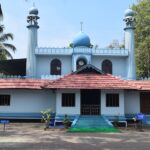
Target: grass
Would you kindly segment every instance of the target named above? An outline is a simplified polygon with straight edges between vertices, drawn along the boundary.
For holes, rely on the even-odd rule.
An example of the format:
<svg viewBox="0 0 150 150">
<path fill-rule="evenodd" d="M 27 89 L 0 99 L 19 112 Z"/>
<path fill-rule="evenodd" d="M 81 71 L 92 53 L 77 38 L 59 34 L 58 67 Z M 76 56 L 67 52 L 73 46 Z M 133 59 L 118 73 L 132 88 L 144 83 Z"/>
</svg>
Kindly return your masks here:
<svg viewBox="0 0 150 150">
<path fill-rule="evenodd" d="M 72 128 L 68 129 L 68 132 L 105 132 L 105 133 L 109 132 L 113 132 L 117 133 L 118 132 L 122 132 L 118 129 L 114 128 Z"/>
</svg>

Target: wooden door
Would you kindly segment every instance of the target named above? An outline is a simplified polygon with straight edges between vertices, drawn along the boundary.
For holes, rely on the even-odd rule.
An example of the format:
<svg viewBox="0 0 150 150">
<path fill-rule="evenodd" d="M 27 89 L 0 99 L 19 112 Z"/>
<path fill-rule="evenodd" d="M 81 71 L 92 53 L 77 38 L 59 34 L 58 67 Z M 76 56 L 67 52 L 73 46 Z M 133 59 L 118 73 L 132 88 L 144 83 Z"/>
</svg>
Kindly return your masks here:
<svg viewBox="0 0 150 150">
<path fill-rule="evenodd" d="M 142 113 L 146 114 L 150 114 L 150 92 L 143 92 L 141 93 L 140 94 L 140 108 Z"/>
</svg>

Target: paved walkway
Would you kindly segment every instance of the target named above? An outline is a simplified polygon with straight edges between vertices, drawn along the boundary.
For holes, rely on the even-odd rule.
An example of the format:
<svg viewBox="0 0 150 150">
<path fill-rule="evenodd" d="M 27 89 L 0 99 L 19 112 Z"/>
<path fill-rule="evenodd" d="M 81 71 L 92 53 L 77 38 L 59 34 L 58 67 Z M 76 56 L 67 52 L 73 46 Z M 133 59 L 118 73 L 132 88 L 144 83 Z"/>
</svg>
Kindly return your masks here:
<svg viewBox="0 0 150 150">
<path fill-rule="evenodd" d="M 43 125 L 41 124 L 32 123 L 24 124 L 19 123 L 17 124 L 11 124 L 6 126 L 6 130 L 5 134 L 2 130 L 2 125 L 0 125 L 0 150 L 150 150 L 150 129 L 148 129 L 143 132 L 134 131 L 130 130 L 128 131 L 124 131 L 121 133 L 66 133 L 65 131 L 59 130 L 50 130 L 44 131 L 43 129 Z"/>
</svg>

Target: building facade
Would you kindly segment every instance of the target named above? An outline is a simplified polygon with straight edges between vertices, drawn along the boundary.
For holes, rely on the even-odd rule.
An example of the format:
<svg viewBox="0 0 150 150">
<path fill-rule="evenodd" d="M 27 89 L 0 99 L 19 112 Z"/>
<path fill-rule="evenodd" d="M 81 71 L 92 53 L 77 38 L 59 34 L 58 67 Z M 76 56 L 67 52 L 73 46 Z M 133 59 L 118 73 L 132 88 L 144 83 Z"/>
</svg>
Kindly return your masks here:
<svg viewBox="0 0 150 150">
<path fill-rule="evenodd" d="M 119 115 L 123 116 L 127 114 L 135 114 L 141 112 L 148 114 L 150 113 L 150 82 L 146 81 L 136 81 L 136 72 L 134 42 L 134 34 L 135 26 L 134 11 L 127 9 L 124 16 L 125 26 L 124 30 L 125 34 L 125 48 L 99 48 L 93 47 L 89 36 L 82 31 L 79 32 L 72 41 L 69 48 L 56 48 L 38 47 L 38 31 L 39 27 L 38 22 L 39 17 L 37 9 L 34 7 L 30 9 L 27 19 L 28 39 L 26 66 L 26 75 L 19 77 L 22 79 L 19 79 L 13 75 L 6 79 L 0 79 L 0 114 L 4 117 L 9 117 L 13 116 L 23 118 L 36 118 L 41 111 L 50 108 L 57 114 L 80 115 L 106 115 L 110 116 L 115 115 Z"/>
</svg>

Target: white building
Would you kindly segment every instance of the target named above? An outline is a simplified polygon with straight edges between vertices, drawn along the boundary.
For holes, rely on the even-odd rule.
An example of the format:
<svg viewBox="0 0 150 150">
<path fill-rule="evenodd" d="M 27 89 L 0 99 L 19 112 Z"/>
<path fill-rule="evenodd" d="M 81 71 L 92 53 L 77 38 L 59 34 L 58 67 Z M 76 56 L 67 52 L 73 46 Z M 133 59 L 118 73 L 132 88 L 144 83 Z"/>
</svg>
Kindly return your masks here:
<svg viewBox="0 0 150 150">
<path fill-rule="evenodd" d="M 32 7 L 27 18 L 28 26 L 28 53 L 26 63 L 26 76 L 22 79 L 18 79 L 14 76 L 10 76 L 6 78 L 0 79 L 0 117 L 9 117 L 13 116 L 17 118 L 34 118 L 38 117 L 41 111 L 50 108 L 57 114 L 80 115 L 105 115 L 109 116 L 118 115 L 135 114 L 141 112 L 146 114 L 150 114 L 150 82 L 146 81 L 136 81 L 135 53 L 134 48 L 134 12 L 129 9 L 125 12 L 125 16 L 124 20 L 126 25 L 124 29 L 125 35 L 125 49 L 105 49 L 93 48 L 88 35 L 87 35 L 82 31 L 79 32 L 70 45 L 70 48 L 47 48 L 38 46 L 38 21 L 39 17 L 37 8 Z M 5 74 L 5 69 L 1 69 L 1 73 Z"/>
</svg>

